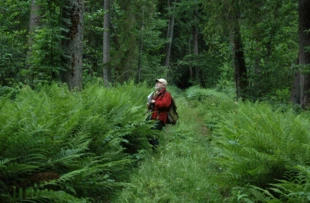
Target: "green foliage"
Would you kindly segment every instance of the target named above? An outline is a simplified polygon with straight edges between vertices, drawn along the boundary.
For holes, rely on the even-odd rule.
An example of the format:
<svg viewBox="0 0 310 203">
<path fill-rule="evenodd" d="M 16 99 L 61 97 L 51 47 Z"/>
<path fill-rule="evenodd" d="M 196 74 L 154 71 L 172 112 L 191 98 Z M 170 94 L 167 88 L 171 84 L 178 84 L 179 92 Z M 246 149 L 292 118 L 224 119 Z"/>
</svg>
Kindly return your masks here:
<svg viewBox="0 0 310 203">
<path fill-rule="evenodd" d="M 112 202 L 169 202 L 173 203 L 180 202 L 222 202 L 222 198 L 216 185 L 211 183 L 213 165 L 210 161 L 209 145 L 208 144 L 209 137 L 206 129 L 199 117 L 197 109 L 190 107 L 189 103 L 184 96 L 173 91 L 173 95 L 175 95 L 178 106 L 179 117 L 179 123 L 175 126 L 166 126 L 160 141 L 158 151 L 155 156 L 151 157 L 142 163 L 137 171 L 131 176 L 130 184 L 115 197 Z"/>
<path fill-rule="evenodd" d="M 35 2 L 38 8 L 37 14 L 39 21 L 39 25 L 37 25 L 32 29 L 35 29 L 33 33 L 30 33 L 31 41 L 29 45 L 29 53 L 27 59 L 27 65 L 30 67 L 23 71 L 23 73 L 27 79 L 26 84 L 34 86 L 41 83 L 49 84 L 54 81 L 58 79 L 58 75 L 60 71 L 66 69 L 66 64 L 64 64 L 64 59 L 68 57 L 63 46 L 62 41 L 67 38 L 67 33 L 69 32 L 67 24 L 70 24 L 70 20 L 69 17 L 63 17 L 67 15 L 66 12 L 66 8 L 63 1 L 56 0 L 48 1 L 42 1 L 40 0 Z"/>
<path fill-rule="evenodd" d="M 235 103 L 233 102 L 233 98 L 234 92 L 219 92 L 213 89 L 204 89 L 194 86 L 195 87 L 187 88 L 186 95 L 189 101 L 191 108 L 197 108 L 197 112 L 198 116 L 202 118 L 208 130 L 212 131 L 217 127 L 217 123 L 221 120 L 221 116 L 229 112 L 235 108 Z"/>
<path fill-rule="evenodd" d="M 238 192 L 238 201 L 252 202 L 256 201 L 265 202 L 272 202 L 276 203 L 289 202 L 309 202 L 310 198 L 309 197 L 309 168 L 304 166 L 298 166 L 295 169 L 295 171 L 287 174 L 285 176 L 286 179 L 277 181 L 277 183 L 271 184 L 266 190 L 256 186 L 252 186 L 236 188 L 236 192 Z"/>
<path fill-rule="evenodd" d="M 209 21 L 205 21 L 205 27 L 204 32 L 207 39 L 217 39 L 224 44 L 229 42 L 229 34 L 236 23 L 240 24 L 241 32 L 242 48 L 245 55 L 245 63 L 247 70 L 248 78 L 250 86 L 247 90 L 248 92 L 247 98 L 253 101 L 261 99 L 269 99 L 274 97 L 275 92 L 281 89 L 291 88 L 293 73 L 292 68 L 296 64 L 298 53 L 298 39 L 296 33 L 298 25 L 298 16 L 297 9 L 298 3 L 287 0 L 282 2 L 278 1 L 248 1 L 240 0 L 236 1 L 227 0 L 223 1 L 208 1 L 203 4 Z M 226 53 L 231 53 L 231 50 L 226 49 Z M 231 72 L 230 76 L 234 76 Z M 234 21 L 232 19 L 239 19 Z"/>
<path fill-rule="evenodd" d="M 165 29 L 166 23 L 165 19 L 160 19 L 159 13 L 156 10 L 156 2 L 152 1 L 138 0 L 133 2 L 115 1 L 111 1 L 111 7 L 110 11 L 111 19 L 111 27 L 110 31 L 111 37 L 111 64 L 113 81 L 122 83 L 134 78 L 137 82 L 150 81 L 154 81 L 154 75 L 160 75 L 164 73 L 164 67 L 161 67 L 162 51 L 166 40 L 162 36 L 162 30 Z M 102 3 L 90 2 L 89 4 L 85 4 L 87 8 L 85 14 L 85 32 L 84 61 L 87 68 L 86 75 L 102 75 L 102 43 L 97 43 L 102 41 L 102 21 L 105 11 L 102 10 Z"/>
<path fill-rule="evenodd" d="M 220 78 L 221 73 L 220 73 L 223 60 L 222 61 L 222 56 L 221 56 L 217 53 L 215 54 L 211 52 L 209 53 L 205 53 L 198 55 L 190 54 L 192 55 L 186 55 L 179 63 L 178 70 L 176 71 L 185 71 L 185 74 L 188 73 L 188 69 L 189 67 L 193 67 L 198 68 L 200 71 L 201 69 L 199 77 L 201 77 L 201 79 L 193 81 L 191 81 L 191 84 L 195 85 L 199 85 L 203 87 L 206 87 L 211 88 L 215 87 L 217 83 Z M 177 82 L 181 82 L 183 81 L 179 81 Z M 186 70 L 181 70 L 184 69 Z"/>
<path fill-rule="evenodd" d="M 234 102 L 232 94 L 222 93 L 215 90 L 192 87 L 183 92 L 173 86 L 168 87 L 176 100 L 180 117 L 177 126 L 167 126 L 159 133 L 150 130 L 151 123 L 145 122 L 145 99 L 151 90 L 144 85 L 136 85 L 132 82 L 107 88 L 99 83 L 88 83 L 82 92 L 70 92 L 66 86 L 53 85 L 37 87 L 36 91 L 26 86 L 14 91 L 10 90 L 4 91 L 0 99 L 0 151 L 0 202 L 100 202 L 104 201 L 121 202 L 274 202 L 308 202 L 309 198 L 309 112 L 296 113 L 287 107 L 278 109 L 266 103 Z M 150 135 L 159 136 L 160 145 L 153 154 L 148 153 L 150 149 L 148 139 Z"/>
<path fill-rule="evenodd" d="M 144 122 L 145 96 L 149 92 L 144 85 L 137 86 L 131 83 L 121 86 L 106 88 L 98 84 L 90 84 L 81 92 L 71 92 L 64 86 L 59 86 L 55 84 L 51 86 L 43 86 L 36 91 L 32 90 L 27 86 L 20 89 L 14 100 L 10 100 L 11 95 L 1 96 L 0 137 L 0 176 L 1 182 L 0 196 L 1 202 L 36 201 L 52 200 L 58 202 L 87 202 L 86 199 L 102 201 L 109 199 L 115 190 L 123 186 L 135 157 L 143 158 L 150 149 L 147 138 L 150 133 L 150 125 Z M 130 143 L 135 149 L 128 154 L 125 143 Z"/>
<path fill-rule="evenodd" d="M 276 188 L 284 186 L 277 181 L 284 181 L 297 180 L 298 176 L 294 172 L 296 166 L 309 163 L 309 135 L 308 120 L 303 119 L 301 116 L 297 116 L 291 111 L 284 111 L 281 109 L 274 111 L 270 105 L 264 104 L 239 103 L 234 111 L 229 112 L 223 115 L 214 136 L 213 145 L 217 155 L 214 160 L 218 163 L 219 173 L 214 180 L 224 188 L 235 189 L 239 192 L 244 185 L 253 185 L 275 195 L 283 195 L 274 188 L 270 189 L 270 185 L 274 184 Z M 289 177 L 288 174 L 294 174 Z"/>
<path fill-rule="evenodd" d="M 21 74 L 21 70 L 24 65 L 25 61 L 25 54 L 27 49 L 26 45 L 27 41 L 27 31 L 29 7 L 29 1 L 23 0 L 19 1 L 13 0 L 9 0 L 7 1 L 1 1 L 0 4 L 0 62 L 0 85 L 14 86 L 17 81 L 23 81 L 23 78 Z"/>
</svg>

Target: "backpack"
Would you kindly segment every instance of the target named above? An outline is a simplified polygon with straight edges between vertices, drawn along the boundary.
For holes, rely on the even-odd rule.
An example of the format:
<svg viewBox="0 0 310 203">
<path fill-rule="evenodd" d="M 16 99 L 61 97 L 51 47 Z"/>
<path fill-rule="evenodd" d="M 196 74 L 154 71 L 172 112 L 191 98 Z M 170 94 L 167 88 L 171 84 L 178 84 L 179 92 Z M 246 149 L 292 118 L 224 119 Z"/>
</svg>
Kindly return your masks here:
<svg viewBox="0 0 310 203">
<path fill-rule="evenodd" d="M 170 93 L 171 97 L 171 103 L 169 107 L 168 108 L 167 113 L 168 111 L 167 115 L 167 119 L 166 124 L 170 124 L 175 125 L 177 122 L 179 116 L 178 115 L 177 111 L 177 107 L 174 99 Z M 151 93 L 148 97 L 148 103 L 150 103 L 150 102 L 153 97 L 153 93 Z M 148 115 L 146 119 L 147 120 L 151 120 L 151 115 Z M 166 92 L 161 96 L 163 97 Z M 147 111 L 146 113 L 148 113 Z"/>
<path fill-rule="evenodd" d="M 170 124 L 175 125 L 177 122 L 178 118 L 177 107 L 174 99 L 171 94 L 171 103 L 168 109 L 168 114 L 166 115 L 168 115 L 166 124 Z"/>
</svg>

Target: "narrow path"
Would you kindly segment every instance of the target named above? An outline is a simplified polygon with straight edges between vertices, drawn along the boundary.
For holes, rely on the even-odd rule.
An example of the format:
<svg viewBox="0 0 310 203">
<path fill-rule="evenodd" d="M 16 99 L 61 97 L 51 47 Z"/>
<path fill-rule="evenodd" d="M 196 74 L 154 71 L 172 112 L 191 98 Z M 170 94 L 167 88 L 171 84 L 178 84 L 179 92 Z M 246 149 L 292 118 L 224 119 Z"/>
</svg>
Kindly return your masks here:
<svg viewBox="0 0 310 203">
<path fill-rule="evenodd" d="M 175 126 L 167 126 L 164 132 L 165 139 L 159 149 L 155 156 L 151 156 L 142 163 L 136 173 L 132 175 L 130 182 L 131 186 L 124 189 L 113 202 L 151 202 L 167 202 L 171 203 L 190 202 L 206 202 L 206 191 L 210 191 L 212 185 L 208 183 L 210 174 L 208 166 L 209 162 L 208 154 L 209 132 L 203 120 L 194 109 L 190 109 L 185 107 L 179 107 L 180 120 L 179 124 Z"/>
</svg>

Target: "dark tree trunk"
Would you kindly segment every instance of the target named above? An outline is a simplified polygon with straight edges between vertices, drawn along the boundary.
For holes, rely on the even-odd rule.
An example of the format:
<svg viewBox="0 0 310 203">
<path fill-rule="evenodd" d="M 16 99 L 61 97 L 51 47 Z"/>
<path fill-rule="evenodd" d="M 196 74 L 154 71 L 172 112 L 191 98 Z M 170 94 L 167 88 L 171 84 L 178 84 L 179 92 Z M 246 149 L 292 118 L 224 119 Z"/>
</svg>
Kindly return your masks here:
<svg viewBox="0 0 310 203">
<path fill-rule="evenodd" d="M 84 4 L 83 0 L 64 0 L 64 6 L 62 11 L 64 22 L 69 22 L 64 24 L 67 29 L 68 27 L 68 32 L 66 32 L 64 40 L 62 42 L 63 48 L 65 51 L 66 56 L 63 58 L 64 70 L 60 72 L 60 77 L 63 82 L 68 83 L 69 89 L 73 89 L 82 90 L 82 63 L 83 41 L 83 22 L 84 8 Z"/>
<path fill-rule="evenodd" d="M 300 104 L 300 72 L 295 72 L 294 77 L 293 85 L 292 87 L 291 94 L 290 98 L 292 102 L 296 104 Z"/>
<path fill-rule="evenodd" d="M 246 95 L 248 87 L 248 82 L 247 71 L 245 62 L 244 53 L 241 37 L 239 23 L 236 23 L 236 24 L 234 28 L 231 32 L 231 41 L 233 52 L 233 62 L 235 73 L 236 93 L 236 97 L 237 99 L 241 98 L 242 100 L 246 99 L 247 95 Z"/>
<path fill-rule="evenodd" d="M 193 26 L 193 31 L 192 29 L 193 35 L 193 52 L 196 57 L 198 57 L 199 53 L 198 38 L 199 34 L 198 23 L 198 4 L 196 4 L 196 7 L 194 11 L 194 18 L 196 23 Z M 202 74 L 200 74 L 200 69 L 199 67 L 195 67 L 195 72 L 196 80 L 200 82 L 201 86 L 205 86 L 203 84 L 203 82 Z M 197 0 L 194 1 L 197 3 Z"/>
<path fill-rule="evenodd" d="M 139 53 L 138 64 L 137 77 L 137 81 L 139 84 L 141 79 L 142 65 L 143 50 L 144 34 L 144 24 L 143 19 L 142 17 L 141 33 L 140 39 L 139 42 Z M 144 18 L 144 9 L 142 10 L 143 14 L 142 14 Z"/>
<path fill-rule="evenodd" d="M 105 86 L 109 86 L 111 81 L 111 77 L 110 58 L 110 0 L 104 0 L 104 12 L 105 10 L 104 19 L 104 23 L 103 42 L 103 78 Z"/>
<path fill-rule="evenodd" d="M 310 44 L 310 35 L 309 31 L 310 27 L 310 1 L 308 0 L 299 0 L 299 66 L 300 64 L 302 68 L 303 67 L 309 66 L 310 62 L 310 54 L 309 50 Z M 300 73 L 300 104 L 304 109 L 308 109 L 310 105 L 310 79 L 309 68 L 307 68 L 307 71 L 303 72 Z"/>
<path fill-rule="evenodd" d="M 193 67 L 190 63 L 189 66 L 189 75 L 190 81 L 193 81 L 194 79 Z M 192 53 L 192 49 L 191 34 L 188 38 L 188 54 L 191 54 Z"/>
<path fill-rule="evenodd" d="M 170 64 L 171 50 L 173 37 L 174 27 L 175 18 L 174 15 L 171 15 L 169 19 L 169 23 L 167 32 L 167 36 L 168 42 L 166 46 L 166 57 L 164 66 L 165 65 L 169 70 Z M 171 7 L 172 3 L 178 1 L 176 0 L 168 0 L 168 4 L 169 12 L 171 11 Z M 175 3 L 173 6 L 173 11 L 175 8 Z M 167 73 L 168 75 L 168 72 Z"/>
</svg>

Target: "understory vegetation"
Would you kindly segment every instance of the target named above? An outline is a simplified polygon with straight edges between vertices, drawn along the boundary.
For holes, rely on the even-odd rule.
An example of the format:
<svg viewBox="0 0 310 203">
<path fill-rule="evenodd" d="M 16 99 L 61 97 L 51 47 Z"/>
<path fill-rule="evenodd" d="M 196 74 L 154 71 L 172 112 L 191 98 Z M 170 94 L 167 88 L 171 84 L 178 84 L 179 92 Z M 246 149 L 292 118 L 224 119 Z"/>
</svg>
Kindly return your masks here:
<svg viewBox="0 0 310 203">
<path fill-rule="evenodd" d="M 17 89 L 1 89 L 0 108 L 0 202 L 142 202 L 274 202 L 310 202 L 310 183 L 309 156 L 310 150 L 309 111 L 299 112 L 288 104 L 277 105 L 264 102 L 236 102 L 233 97 L 234 91 L 228 88 L 219 90 L 213 89 L 204 89 L 194 86 L 182 91 L 174 87 L 168 87 L 177 102 L 179 117 L 178 125 L 169 125 L 159 134 L 150 129 L 152 123 L 146 120 L 146 96 L 153 90 L 145 84 L 137 85 L 132 82 L 107 88 L 99 83 L 89 84 L 80 92 L 69 91 L 66 86 L 55 84 L 34 89 L 24 86 Z M 160 145 L 154 152 L 147 140 L 152 136 L 159 137 Z"/>
</svg>

